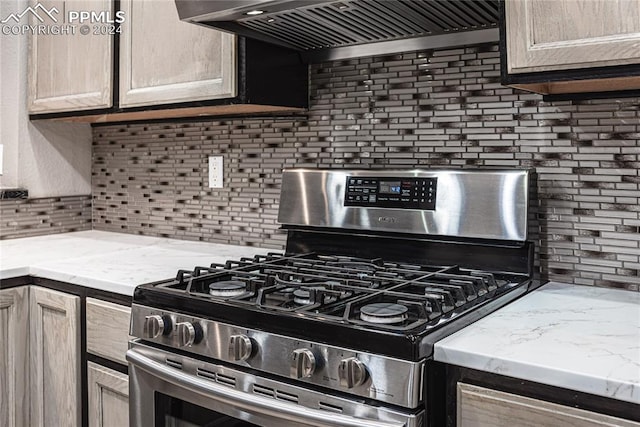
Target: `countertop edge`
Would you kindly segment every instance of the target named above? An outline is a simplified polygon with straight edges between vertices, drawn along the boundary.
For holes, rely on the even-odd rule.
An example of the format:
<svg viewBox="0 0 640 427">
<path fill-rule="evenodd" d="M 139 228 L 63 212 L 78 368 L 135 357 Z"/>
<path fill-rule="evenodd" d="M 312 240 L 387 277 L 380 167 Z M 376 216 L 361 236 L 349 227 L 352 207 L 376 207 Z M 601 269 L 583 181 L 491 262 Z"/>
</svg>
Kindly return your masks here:
<svg viewBox="0 0 640 427">
<path fill-rule="evenodd" d="M 131 297 L 138 285 L 173 279 L 178 270 L 218 262 L 277 251 L 272 249 L 220 243 L 161 238 L 95 230 L 82 231 L 4 240 L 0 240 L 0 290 L 3 286 L 1 281 L 25 276 L 29 276 L 58 281 L 84 287 Z M 60 245 L 72 249 L 69 253 L 59 250 Z M 138 267 L 148 262 L 149 266 L 146 270 Z M 97 263 L 99 268 L 93 269 L 93 263 Z"/>
<path fill-rule="evenodd" d="M 640 295 L 630 291 L 550 282 L 459 331 L 435 343 L 433 357 L 435 361 L 488 373 L 561 388 L 640 405 Z"/>
<path fill-rule="evenodd" d="M 640 384 L 630 382 L 614 380 L 574 372 L 570 372 L 546 366 L 538 366 L 528 363 L 515 360 L 507 360 L 497 359 L 490 356 L 439 347 L 436 342 L 434 353 L 434 360 L 441 362 L 489 373 L 535 382 L 541 384 L 562 388 L 640 405 Z"/>
</svg>

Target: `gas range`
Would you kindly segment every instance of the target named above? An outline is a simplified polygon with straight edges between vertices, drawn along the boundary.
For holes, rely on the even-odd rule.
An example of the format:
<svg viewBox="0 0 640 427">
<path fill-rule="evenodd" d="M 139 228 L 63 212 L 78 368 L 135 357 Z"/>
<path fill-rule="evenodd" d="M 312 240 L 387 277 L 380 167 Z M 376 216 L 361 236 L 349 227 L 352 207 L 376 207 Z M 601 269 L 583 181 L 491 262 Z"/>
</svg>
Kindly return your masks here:
<svg viewBox="0 0 640 427">
<path fill-rule="evenodd" d="M 399 422 L 408 426 L 426 425 L 426 392 L 425 367 L 431 356 L 434 343 L 523 294 L 534 284 L 534 246 L 527 238 L 534 220 L 535 175 L 530 171 L 348 171 L 286 170 L 283 175 L 279 220 L 288 231 L 287 251 L 182 270 L 173 279 L 140 286 L 135 291 L 130 335 L 138 337 L 128 355 L 134 372 L 142 354 L 184 375 L 216 382 L 221 377 L 214 367 L 237 370 L 232 385 L 260 400 L 259 389 L 275 390 L 269 396 L 277 401 L 279 396 L 294 396 L 299 410 L 320 411 L 319 419 L 330 412 L 340 412 L 340 421 L 298 420 L 295 425 L 373 425 L 373 421 Z M 252 406 L 231 417 L 252 420 L 251 425 L 286 425 L 282 419 L 265 415 Z M 191 373 L 186 370 L 192 357 L 208 365 L 208 370 L 196 362 Z M 132 414 L 133 425 L 143 425 L 141 414 Z M 339 399 L 330 403 L 315 395 Z M 277 387 L 260 383 L 277 380 Z"/>
<path fill-rule="evenodd" d="M 205 313 L 215 303 L 216 320 L 230 322 L 242 317 L 244 326 L 263 329 L 267 323 L 272 332 L 323 342 L 329 340 L 345 347 L 367 334 L 372 340 L 364 339 L 359 349 L 409 359 L 424 358 L 430 354 L 422 352 L 416 353 L 413 344 L 419 336 L 424 336 L 465 314 L 529 280 L 528 275 L 511 273 L 496 273 L 453 266 L 435 266 L 389 262 L 383 260 L 319 254 L 314 253 L 289 256 L 274 254 L 196 268 L 191 271 L 181 270 L 175 279 L 142 286 L 136 292 L 136 304 L 189 313 Z M 379 333 L 396 343 L 392 346 L 374 339 Z"/>
</svg>

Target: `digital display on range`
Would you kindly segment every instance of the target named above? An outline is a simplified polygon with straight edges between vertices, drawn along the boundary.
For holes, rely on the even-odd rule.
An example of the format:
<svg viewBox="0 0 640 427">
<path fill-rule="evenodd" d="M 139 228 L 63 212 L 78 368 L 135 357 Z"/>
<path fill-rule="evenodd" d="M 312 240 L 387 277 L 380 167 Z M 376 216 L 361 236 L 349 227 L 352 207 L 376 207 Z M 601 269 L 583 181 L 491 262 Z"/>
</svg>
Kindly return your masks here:
<svg viewBox="0 0 640 427">
<path fill-rule="evenodd" d="M 399 181 L 380 181 L 379 186 L 379 194 L 401 194 L 401 182 Z"/>
<path fill-rule="evenodd" d="M 435 210 L 436 204 L 437 178 L 433 177 L 387 177 L 363 176 L 347 176 L 344 200 L 344 206 L 355 207 L 366 207 L 370 208 L 377 207 L 404 209 Z"/>
</svg>

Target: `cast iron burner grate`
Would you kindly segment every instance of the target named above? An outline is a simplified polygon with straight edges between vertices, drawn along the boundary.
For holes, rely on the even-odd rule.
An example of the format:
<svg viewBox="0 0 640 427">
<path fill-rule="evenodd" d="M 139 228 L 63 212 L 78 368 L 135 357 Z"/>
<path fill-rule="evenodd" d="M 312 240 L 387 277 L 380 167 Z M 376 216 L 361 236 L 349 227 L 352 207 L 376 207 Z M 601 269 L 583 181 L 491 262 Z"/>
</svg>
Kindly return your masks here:
<svg viewBox="0 0 640 427">
<path fill-rule="evenodd" d="M 159 288 L 256 310 L 264 310 L 290 314 L 302 314 L 327 321 L 372 329 L 395 331 L 406 331 L 435 324 L 491 297 L 511 283 L 518 283 L 525 279 L 520 275 L 497 274 L 451 266 L 435 266 L 388 262 L 380 258 L 370 259 L 340 256 L 319 255 L 314 253 L 290 256 L 272 253 L 267 255 L 196 268 L 192 271 L 180 270 L 173 282 L 158 284 Z M 391 307 L 393 313 L 384 315 Z M 404 307 L 401 313 L 394 313 Z"/>
</svg>

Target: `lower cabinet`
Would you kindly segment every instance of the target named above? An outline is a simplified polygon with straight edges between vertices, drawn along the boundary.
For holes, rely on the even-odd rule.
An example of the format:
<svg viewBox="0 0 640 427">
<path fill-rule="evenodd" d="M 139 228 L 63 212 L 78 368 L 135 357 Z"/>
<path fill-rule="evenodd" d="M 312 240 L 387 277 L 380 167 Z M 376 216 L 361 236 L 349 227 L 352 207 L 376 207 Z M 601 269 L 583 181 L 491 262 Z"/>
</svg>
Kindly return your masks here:
<svg viewBox="0 0 640 427">
<path fill-rule="evenodd" d="M 27 358 L 29 354 L 29 286 L 0 290 L 0 426 L 13 427 L 29 426 L 29 378 L 27 366 Z"/>
<path fill-rule="evenodd" d="M 30 426 L 48 426 L 81 425 L 81 344 L 80 297 L 36 286 L 30 286 L 29 332 L 30 412 Z"/>
<path fill-rule="evenodd" d="M 495 390 L 463 383 L 458 383 L 457 390 L 457 427 L 606 427 L 640 427 L 640 423 L 593 412 Z"/>
<path fill-rule="evenodd" d="M 125 354 L 128 348 L 130 315 L 130 307 L 102 300 L 86 297 L 86 341 L 87 353 L 114 362 L 123 367 L 127 365 Z M 128 375 L 90 361 L 87 366 L 88 388 L 88 417 L 89 427 L 125 427 L 129 425 Z"/>
<path fill-rule="evenodd" d="M 99 365 L 92 362 L 88 362 L 87 376 L 88 378 L 88 418 L 90 427 L 125 427 L 129 425 L 129 399 L 128 376 L 124 374 Z"/>
<path fill-rule="evenodd" d="M 82 425 L 82 375 L 81 305 L 86 299 L 86 335 L 87 353 L 116 363 L 126 372 L 125 354 L 128 347 L 130 307 L 92 298 L 86 298 L 34 285 L 25 285 L 0 290 L 0 427 L 74 427 Z M 87 365 L 88 396 L 86 401 L 88 406 L 88 425 L 92 427 L 125 427 L 129 425 L 128 396 L 128 375 L 90 361 Z"/>
</svg>

